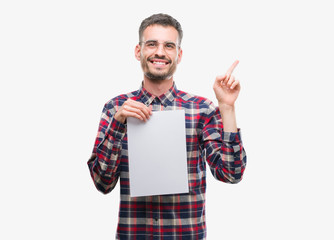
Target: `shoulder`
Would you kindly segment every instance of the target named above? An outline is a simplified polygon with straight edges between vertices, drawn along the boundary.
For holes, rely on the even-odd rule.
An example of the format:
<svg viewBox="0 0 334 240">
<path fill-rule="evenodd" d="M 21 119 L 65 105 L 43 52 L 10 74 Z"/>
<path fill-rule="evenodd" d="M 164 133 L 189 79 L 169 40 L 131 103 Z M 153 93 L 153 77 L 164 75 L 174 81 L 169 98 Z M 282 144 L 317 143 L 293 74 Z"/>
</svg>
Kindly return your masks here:
<svg viewBox="0 0 334 240">
<path fill-rule="evenodd" d="M 104 107 L 104 111 L 114 109 L 116 108 L 117 111 L 118 107 L 122 106 L 125 101 L 130 98 L 136 100 L 137 95 L 138 97 L 139 90 L 137 90 L 125 94 L 121 94 L 111 99 L 105 103 Z"/>
<path fill-rule="evenodd" d="M 190 105 L 195 105 L 199 108 L 202 109 L 206 109 L 210 111 L 214 111 L 216 108 L 212 101 L 204 97 L 189 93 L 180 90 L 179 89 L 178 94 L 179 99 L 185 103 L 192 104 Z"/>
</svg>

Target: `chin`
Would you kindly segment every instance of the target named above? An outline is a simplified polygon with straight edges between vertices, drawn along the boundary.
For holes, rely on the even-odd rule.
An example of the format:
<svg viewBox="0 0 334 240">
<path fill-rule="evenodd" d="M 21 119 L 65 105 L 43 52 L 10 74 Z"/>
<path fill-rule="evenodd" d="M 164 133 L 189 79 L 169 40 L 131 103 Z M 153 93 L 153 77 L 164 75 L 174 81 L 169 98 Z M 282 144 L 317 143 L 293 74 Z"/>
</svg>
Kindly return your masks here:
<svg viewBox="0 0 334 240">
<path fill-rule="evenodd" d="M 164 80 L 167 80 L 171 78 L 171 75 L 167 74 L 155 74 L 150 72 L 146 72 L 145 75 L 146 77 L 154 82 L 160 82 Z"/>
</svg>

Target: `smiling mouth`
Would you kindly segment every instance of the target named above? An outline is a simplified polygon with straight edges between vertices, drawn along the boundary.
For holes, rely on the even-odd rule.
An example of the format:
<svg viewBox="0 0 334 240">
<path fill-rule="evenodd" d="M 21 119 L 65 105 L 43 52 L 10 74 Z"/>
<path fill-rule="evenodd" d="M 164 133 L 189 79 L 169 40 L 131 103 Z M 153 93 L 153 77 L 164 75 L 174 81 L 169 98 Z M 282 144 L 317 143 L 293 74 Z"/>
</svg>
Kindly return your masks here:
<svg viewBox="0 0 334 240">
<path fill-rule="evenodd" d="M 169 64 L 166 62 L 161 62 L 155 61 L 151 61 L 151 63 L 153 63 L 155 65 L 161 65 L 161 66 Z"/>
<path fill-rule="evenodd" d="M 153 58 L 155 59 L 148 59 L 148 61 L 155 65 L 160 66 L 165 66 L 171 63 L 170 62 L 170 61 L 166 59 L 159 59 Z"/>
</svg>

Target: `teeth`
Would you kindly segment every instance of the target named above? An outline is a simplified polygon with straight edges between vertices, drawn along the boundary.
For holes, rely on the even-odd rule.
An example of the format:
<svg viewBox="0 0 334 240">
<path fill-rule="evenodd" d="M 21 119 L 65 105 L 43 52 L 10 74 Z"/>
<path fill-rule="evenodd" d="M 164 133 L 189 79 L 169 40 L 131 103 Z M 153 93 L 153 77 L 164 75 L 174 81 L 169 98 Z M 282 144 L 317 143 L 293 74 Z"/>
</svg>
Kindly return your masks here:
<svg viewBox="0 0 334 240">
<path fill-rule="evenodd" d="M 165 65 L 167 63 L 161 62 L 153 62 L 154 64 L 161 65 Z"/>
</svg>

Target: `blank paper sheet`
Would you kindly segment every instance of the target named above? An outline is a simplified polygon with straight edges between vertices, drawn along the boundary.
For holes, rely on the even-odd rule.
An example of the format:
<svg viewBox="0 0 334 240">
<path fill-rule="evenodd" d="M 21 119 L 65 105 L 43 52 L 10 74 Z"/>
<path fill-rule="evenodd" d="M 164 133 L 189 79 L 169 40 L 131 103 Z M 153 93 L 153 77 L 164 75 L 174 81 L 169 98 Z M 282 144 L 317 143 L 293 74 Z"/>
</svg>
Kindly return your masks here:
<svg viewBox="0 0 334 240">
<path fill-rule="evenodd" d="M 129 117 L 127 121 L 128 149 L 130 182 L 130 193 L 131 197 L 183 193 L 189 192 L 188 182 L 187 161 L 186 142 L 185 119 L 185 114 L 184 110 L 175 110 L 171 111 L 160 111 L 154 112 L 148 121 L 144 122 L 135 118 Z"/>
</svg>

